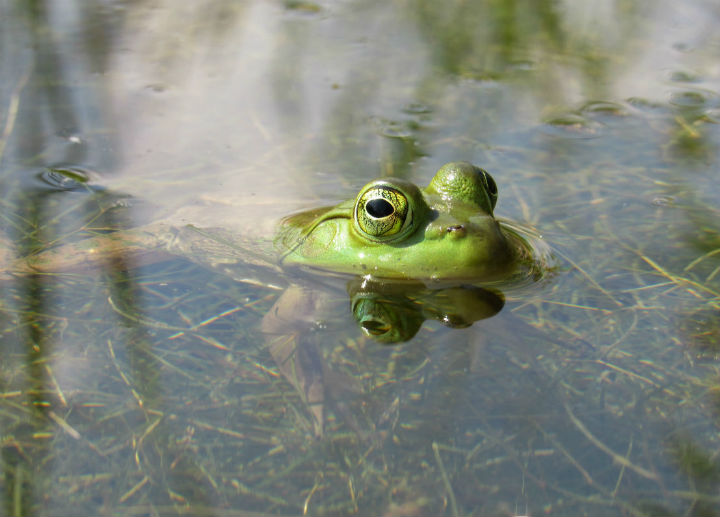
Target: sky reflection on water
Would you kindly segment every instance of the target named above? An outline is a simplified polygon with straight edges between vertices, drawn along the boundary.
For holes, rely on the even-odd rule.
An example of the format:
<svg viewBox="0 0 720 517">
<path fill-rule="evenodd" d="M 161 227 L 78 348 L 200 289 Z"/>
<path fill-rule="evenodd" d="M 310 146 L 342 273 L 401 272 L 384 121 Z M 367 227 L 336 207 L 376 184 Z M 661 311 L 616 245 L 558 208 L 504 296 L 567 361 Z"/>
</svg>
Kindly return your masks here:
<svg viewBox="0 0 720 517">
<path fill-rule="evenodd" d="M 713 2 L 434 2 L 66 2 L 0 2 L 0 72 L 0 258 L 1 436 L 3 513 L 215 513 L 554 514 L 717 513 L 718 344 L 720 307 L 717 161 L 720 114 L 718 8 Z M 425 185 L 439 165 L 465 159 L 490 170 L 501 188 L 497 215 L 537 225 L 563 266 L 540 285 L 505 291 L 501 313 L 461 330 L 426 321 L 409 344 L 387 347 L 366 339 L 353 320 L 344 288 L 331 290 L 331 301 L 318 302 L 323 315 L 298 305 L 297 354 L 323 372 L 323 432 L 320 438 L 308 404 L 284 376 L 276 351 L 259 331 L 261 318 L 280 297 L 277 287 L 240 284 L 181 259 L 163 262 L 123 248 L 91 270 L 7 275 L 15 258 L 156 220 L 224 229 L 246 236 L 255 253 L 267 252 L 276 220 L 292 211 L 344 201 L 374 177 L 394 174 Z M 65 169 L 89 175 L 89 184 L 47 181 L 48 171 Z M 244 277 L 262 277 L 262 267 L 249 262 Z"/>
</svg>

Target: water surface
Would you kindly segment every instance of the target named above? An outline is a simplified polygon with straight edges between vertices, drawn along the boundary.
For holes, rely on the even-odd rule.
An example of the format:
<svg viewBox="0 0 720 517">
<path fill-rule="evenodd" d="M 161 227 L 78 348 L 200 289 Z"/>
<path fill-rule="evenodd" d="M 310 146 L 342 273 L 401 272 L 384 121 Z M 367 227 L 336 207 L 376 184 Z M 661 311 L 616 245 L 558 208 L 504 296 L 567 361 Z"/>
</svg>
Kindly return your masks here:
<svg viewBox="0 0 720 517">
<path fill-rule="evenodd" d="M 557 266 L 541 282 L 503 291 L 503 310 L 460 330 L 427 320 L 408 342 L 389 346 L 365 337 L 352 317 L 345 283 L 328 280 L 318 311 L 301 295 L 291 336 L 312 371 L 322 371 L 323 421 L 283 373 L 260 322 L 294 277 L 271 283 L 256 262 L 236 274 L 255 283 L 234 282 L 219 270 L 197 265 L 198 257 L 144 257 L 124 248 L 90 267 L 62 266 L 52 273 L 4 275 L 0 288 L 0 472 L 4 514 L 446 514 L 699 514 L 718 514 L 720 256 L 718 163 L 720 109 L 719 8 L 711 1 L 519 2 L 354 1 L 74 2 L 0 2 L 0 106 L 0 256 L 5 271 L 18 259 L 49 249 L 75 250 L 88 237 L 155 222 L 219 227 L 246 236 L 254 257 L 265 257 L 277 219 L 299 209 L 337 203 L 375 177 L 393 175 L 425 184 L 444 162 L 466 159 L 491 171 L 500 188 L 497 215 L 536 226 L 554 251 Z"/>
</svg>

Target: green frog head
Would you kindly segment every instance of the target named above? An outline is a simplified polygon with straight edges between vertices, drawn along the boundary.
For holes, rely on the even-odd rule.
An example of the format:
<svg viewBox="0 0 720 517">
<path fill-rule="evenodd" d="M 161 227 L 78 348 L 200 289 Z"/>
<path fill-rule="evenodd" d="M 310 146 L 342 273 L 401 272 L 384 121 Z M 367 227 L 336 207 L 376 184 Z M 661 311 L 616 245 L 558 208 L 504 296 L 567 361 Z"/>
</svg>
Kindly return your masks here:
<svg viewBox="0 0 720 517">
<path fill-rule="evenodd" d="M 454 162 L 443 166 L 424 190 L 405 180 L 390 178 L 378 179 L 367 184 L 359 192 L 356 198 L 332 207 L 306 211 L 285 219 L 277 241 L 282 249 L 283 266 L 308 266 L 330 271 L 392 279 L 413 279 L 431 281 L 484 281 L 500 279 L 511 272 L 520 255 L 515 237 L 503 228 L 492 215 L 497 199 L 497 188 L 494 180 L 486 171 L 467 162 Z"/>
</svg>

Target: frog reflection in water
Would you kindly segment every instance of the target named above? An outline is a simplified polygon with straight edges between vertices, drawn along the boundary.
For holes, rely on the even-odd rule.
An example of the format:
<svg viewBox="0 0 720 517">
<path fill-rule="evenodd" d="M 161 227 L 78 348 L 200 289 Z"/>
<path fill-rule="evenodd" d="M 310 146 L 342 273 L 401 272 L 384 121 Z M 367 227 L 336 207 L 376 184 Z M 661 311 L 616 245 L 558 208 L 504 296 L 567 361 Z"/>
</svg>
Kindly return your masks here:
<svg viewBox="0 0 720 517">
<path fill-rule="evenodd" d="M 333 207 L 310 210 L 283 219 L 274 242 L 280 255 L 279 266 L 261 259 L 227 231 L 216 229 L 150 227 L 95 237 L 85 244 L 66 245 L 35 255 L 13 268 L 15 272 L 51 271 L 69 264 L 84 265 L 121 250 L 131 252 L 165 251 L 211 265 L 242 281 L 254 281 L 255 277 L 270 278 L 274 284 L 289 271 L 300 268 L 322 278 L 330 272 L 355 276 L 348 286 L 353 315 L 365 334 L 385 344 L 404 341 L 415 335 L 425 319 L 432 318 L 452 327 L 461 327 L 499 312 L 504 302 L 501 295 L 484 288 L 542 274 L 545 258 L 540 241 L 522 227 L 496 220 L 493 213 L 498 194 L 494 179 L 485 171 L 465 161 L 444 165 L 424 190 L 405 180 L 387 178 L 374 181 L 362 188 L 356 198 Z M 338 299 L 293 280 L 262 321 L 270 352 L 284 375 L 303 396 L 313 416 L 316 435 L 322 433 L 326 370 L 316 345 L 307 341 L 318 334 L 307 332 Z M 229 265 L 241 265 L 242 278 Z"/>
</svg>

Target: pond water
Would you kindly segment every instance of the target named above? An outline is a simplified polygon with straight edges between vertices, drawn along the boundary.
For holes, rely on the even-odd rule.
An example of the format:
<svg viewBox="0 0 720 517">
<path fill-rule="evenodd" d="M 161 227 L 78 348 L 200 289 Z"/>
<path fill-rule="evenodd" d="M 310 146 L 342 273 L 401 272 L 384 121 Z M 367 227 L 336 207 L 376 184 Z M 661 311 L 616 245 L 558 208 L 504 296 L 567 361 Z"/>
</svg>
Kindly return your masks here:
<svg viewBox="0 0 720 517">
<path fill-rule="evenodd" d="M 209 0 L 201 2 L 38 0 L 0 3 L 0 144 L 0 479 L 3 514 L 209 514 L 555 515 L 716 514 L 720 512 L 720 188 L 717 181 L 720 132 L 720 9 L 715 1 L 539 1 Z M 439 166 L 460 159 L 490 170 L 500 188 L 496 216 L 535 226 L 555 258 L 542 280 L 449 301 L 425 292 L 419 305 L 433 307 L 394 345 L 369 338 L 350 308 L 389 295 L 373 293 L 345 279 L 328 278 L 309 290 L 291 273 L 280 275 L 267 258 L 276 221 L 287 214 L 352 198 L 373 177 L 398 176 L 425 186 Z M 122 245 L 93 261 L 83 241 L 159 221 L 166 225 L 216 227 L 243 238 L 247 256 L 233 272 L 202 266 L 203 248 L 173 258 Z M 293 324 L 271 339 L 262 328 L 279 299 Z M 28 256 L 51 261 L 43 271 L 20 271 Z M 481 307 L 464 319 L 456 314 L 471 303 Z"/>
</svg>

